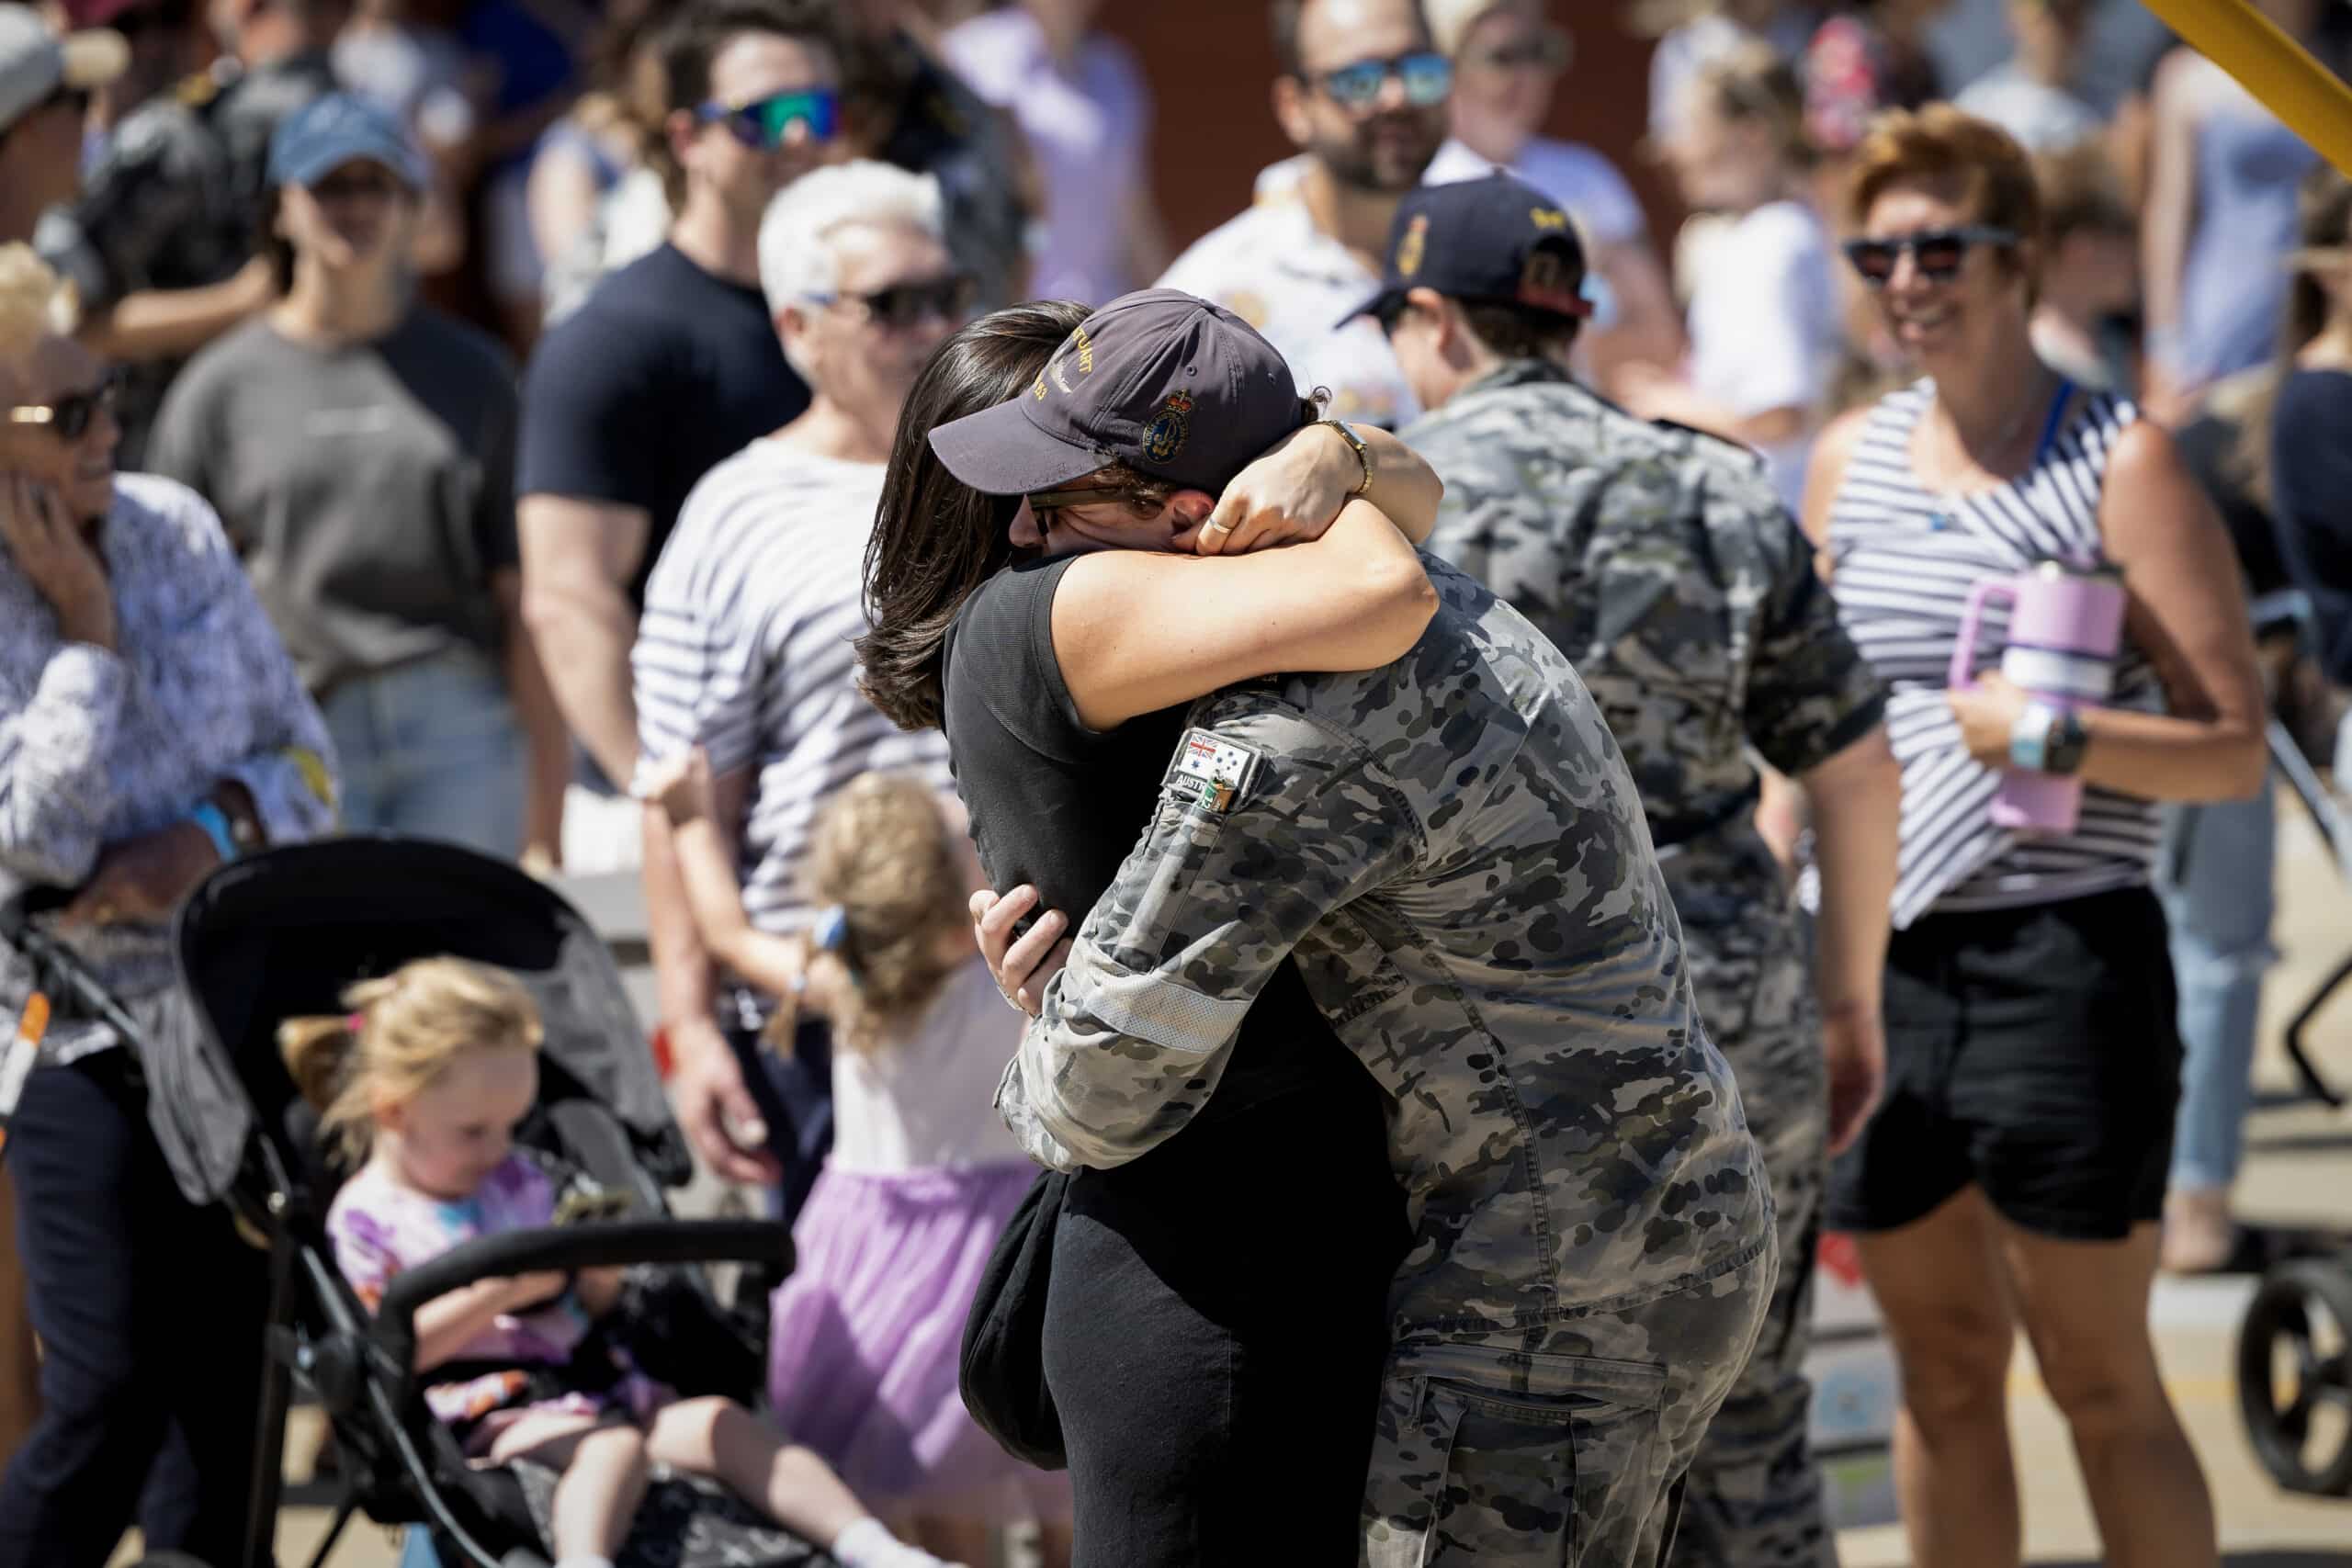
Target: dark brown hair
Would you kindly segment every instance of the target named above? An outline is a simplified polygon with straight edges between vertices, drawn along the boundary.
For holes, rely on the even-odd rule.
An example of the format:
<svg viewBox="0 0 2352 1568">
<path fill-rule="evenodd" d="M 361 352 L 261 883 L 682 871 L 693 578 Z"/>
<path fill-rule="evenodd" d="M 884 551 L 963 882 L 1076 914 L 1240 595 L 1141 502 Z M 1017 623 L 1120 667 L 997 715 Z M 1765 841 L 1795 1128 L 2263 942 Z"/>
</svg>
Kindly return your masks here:
<svg viewBox="0 0 2352 1568">
<path fill-rule="evenodd" d="M 1577 318 L 1507 304 L 1466 301 L 1458 301 L 1470 332 L 1483 346 L 1502 359 L 1555 358 L 1569 351 L 1581 326 Z"/>
<path fill-rule="evenodd" d="M 847 53 L 842 17 L 832 0 L 693 0 L 663 30 L 660 48 L 669 109 L 692 111 L 709 98 L 711 64 L 734 38 L 747 33 L 770 34 L 825 50 L 838 68 Z"/>
<path fill-rule="evenodd" d="M 909 731 L 940 727 L 942 656 L 945 637 L 966 598 L 1013 558 L 1009 529 L 1019 498 L 983 495 L 956 479 L 931 450 L 927 435 L 936 425 L 995 406 L 1023 392 L 1090 310 L 1073 302 L 1038 302 L 998 310 L 967 325 L 944 342 L 924 367 L 903 405 L 865 558 L 865 606 L 871 630 L 856 641 L 861 690 L 891 722 Z"/>
<path fill-rule="evenodd" d="M 2267 509 L 2272 504 L 2271 433 L 2279 389 L 2294 369 L 2298 355 L 2327 325 L 2331 299 L 2308 265 L 2296 265 L 2281 321 L 2277 354 L 2267 375 L 2244 408 L 2233 461 L 2254 500 Z M 2323 162 L 2305 175 L 2299 191 L 2299 249 L 2306 252 L 2352 246 L 2352 180 Z"/>
</svg>

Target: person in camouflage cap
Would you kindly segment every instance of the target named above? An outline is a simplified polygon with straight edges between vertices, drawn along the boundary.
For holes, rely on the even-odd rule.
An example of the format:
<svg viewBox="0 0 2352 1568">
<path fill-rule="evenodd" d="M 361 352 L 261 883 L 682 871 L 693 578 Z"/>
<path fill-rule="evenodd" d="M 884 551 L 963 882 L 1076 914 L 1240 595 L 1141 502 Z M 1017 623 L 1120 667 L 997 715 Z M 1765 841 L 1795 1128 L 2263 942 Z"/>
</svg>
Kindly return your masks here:
<svg viewBox="0 0 2352 1568">
<path fill-rule="evenodd" d="M 1368 671 L 1248 681 L 1195 705 L 1140 841 L 1080 930 L 999 1089 L 1000 1111 L 1031 1156 L 1057 1169 L 1116 1168 L 1180 1134 L 1216 1089 L 1244 1010 L 1284 961 L 1390 1099 L 1389 1149 L 1415 1230 L 1388 1296 L 1391 1339 L 1363 1514 L 1363 1560 L 1372 1564 L 1553 1562 L 1657 1562 L 1672 1530 L 1679 1479 L 1758 1334 L 1776 1260 L 1771 1200 L 1729 1069 L 1700 1023 L 1678 920 L 1622 753 L 1577 673 L 1525 617 L 1462 573 L 1423 558 L 1439 605 L 1420 642 L 1398 662 Z M 1290 388 L 1281 358 L 1255 333 L 1219 314 L 1183 352 L 1148 362 L 1095 340 L 1071 355 L 1064 400 L 1041 377 L 1035 393 L 932 432 L 932 446 L 960 479 L 988 493 L 1035 495 L 1108 460 L 1147 465 L 1193 443 L 1234 443 L 1254 387 Z M 1046 548 L 1147 547 L 1133 536 L 1047 529 Z M 1062 405 L 1102 407 L 1070 431 Z M 1014 987 L 1003 940 L 983 944 Z"/>
<path fill-rule="evenodd" d="M 1883 692 L 1839 626 L 1804 541 L 1753 454 L 1695 431 L 1634 420 L 1576 383 L 1564 368 L 1581 316 L 1584 260 L 1574 226 L 1534 188 L 1503 176 L 1416 193 L 1399 211 L 1382 293 L 1371 302 L 1429 414 L 1405 434 L 1447 482 L 1430 547 L 1519 608 L 1573 660 L 1625 753 L 1682 927 L 1685 955 L 1707 1032 L 1731 1063 L 1771 1182 L 1780 1228 L 1781 1273 L 1755 1355 L 1706 1435 L 1690 1476 L 1674 1559 L 1684 1565 L 1834 1564 L 1836 1551 L 1807 1439 L 1811 1390 L 1804 1371 L 1828 1152 L 1849 1142 L 1871 1109 L 1884 1066 L 1878 1013 L 1902 785 L 1881 728 Z M 1804 782 L 1816 806 L 1815 851 L 1822 875 L 1818 968 L 1808 986 L 1806 933 L 1781 869 L 1758 828 L 1758 758 Z"/>
</svg>

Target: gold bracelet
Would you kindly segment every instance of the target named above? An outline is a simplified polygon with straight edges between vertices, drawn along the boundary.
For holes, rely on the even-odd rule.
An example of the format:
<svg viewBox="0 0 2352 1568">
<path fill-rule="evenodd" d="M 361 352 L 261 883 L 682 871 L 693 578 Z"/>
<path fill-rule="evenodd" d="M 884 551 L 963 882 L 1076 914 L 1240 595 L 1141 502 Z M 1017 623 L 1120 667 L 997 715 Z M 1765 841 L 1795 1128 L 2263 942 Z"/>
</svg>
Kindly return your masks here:
<svg viewBox="0 0 2352 1568">
<path fill-rule="evenodd" d="M 1336 431 L 1354 452 L 1362 465 L 1363 474 L 1361 482 L 1351 494 L 1357 496 L 1365 495 L 1373 486 L 1375 471 L 1375 460 L 1370 447 L 1345 422 L 1327 419 L 1317 423 Z"/>
</svg>

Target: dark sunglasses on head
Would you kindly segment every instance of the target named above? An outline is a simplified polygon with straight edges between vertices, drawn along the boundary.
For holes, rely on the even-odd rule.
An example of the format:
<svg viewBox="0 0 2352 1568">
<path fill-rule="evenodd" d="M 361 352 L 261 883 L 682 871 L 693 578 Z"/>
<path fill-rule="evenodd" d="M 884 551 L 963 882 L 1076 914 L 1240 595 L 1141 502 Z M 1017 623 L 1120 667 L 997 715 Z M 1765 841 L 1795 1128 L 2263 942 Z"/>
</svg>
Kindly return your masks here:
<svg viewBox="0 0 2352 1568">
<path fill-rule="evenodd" d="M 1313 76 L 1313 84 L 1340 107 L 1360 110 L 1374 106 L 1391 76 L 1401 82 L 1408 104 L 1421 108 L 1441 103 L 1452 89 L 1453 63 L 1441 52 L 1424 50 L 1385 60 L 1363 61 Z"/>
<path fill-rule="evenodd" d="M 114 412 L 120 389 L 120 371 L 109 371 L 97 386 L 87 390 L 63 396 L 46 405 L 17 405 L 6 410 L 6 423 L 13 425 L 37 425 L 45 427 L 59 439 L 69 442 L 79 440 L 87 431 L 99 412 Z"/>
<path fill-rule="evenodd" d="M 906 328 L 934 318 L 959 324 L 970 315 L 977 299 L 977 283 L 973 278 L 960 275 L 941 279 L 904 282 L 865 293 L 841 293 L 816 297 L 822 303 L 856 300 L 873 323 L 888 328 Z"/>
<path fill-rule="evenodd" d="M 1881 239 L 1858 238 L 1847 241 L 1842 247 L 1849 262 L 1865 283 L 1874 288 L 1884 287 L 1892 279 L 1899 256 L 1909 253 L 1921 275 L 1933 282 L 1948 282 L 1959 274 L 1971 245 L 2013 245 L 2018 241 L 2016 232 L 2006 229 L 1977 225 L 1968 225 Z"/>
<path fill-rule="evenodd" d="M 1538 69 L 1555 71 L 1565 69 L 1573 54 L 1569 36 L 1558 28 L 1546 28 L 1526 38 L 1464 55 L 1462 63 L 1472 67 L 1497 70 Z"/>
<path fill-rule="evenodd" d="M 702 122 L 721 122 L 742 145 L 757 151 L 771 151 L 785 145 L 797 129 L 801 140 L 809 143 L 831 141 L 838 130 L 838 96 L 831 89 L 815 88 L 785 91 L 739 106 L 707 102 L 695 112 Z"/>
<path fill-rule="evenodd" d="M 1154 488 L 1115 486 L 1067 488 L 1030 493 L 1026 498 L 1033 513 L 1043 524 L 1047 515 L 1060 508 L 1109 503 L 1123 504 L 1137 521 L 1151 521 L 1166 506 L 1170 491 Z"/>
</svg>

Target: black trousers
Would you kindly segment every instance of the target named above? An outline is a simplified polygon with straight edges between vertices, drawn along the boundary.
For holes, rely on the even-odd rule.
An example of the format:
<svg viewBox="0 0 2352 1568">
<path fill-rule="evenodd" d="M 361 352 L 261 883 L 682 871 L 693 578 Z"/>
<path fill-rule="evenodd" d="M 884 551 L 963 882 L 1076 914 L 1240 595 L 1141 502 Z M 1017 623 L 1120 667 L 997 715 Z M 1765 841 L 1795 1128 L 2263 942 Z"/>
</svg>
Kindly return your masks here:
<svg viewBox="0 0 2352 1568">
<path fill-rule="evenodd" d="M 1341 1068 L 1322 1084 L 1279 1095 L 1236 1115 L 1196 1122 L 1128 1167 L 1080 1173 L 1071 1185 L 1056 1237 L 1045 1328 L 1045 1371 L 1064 1428 L 1074 1495 L 1077 1568 L 1193 1568 L 1204 1564 L 1282 1564 L 1285 1568 L 1353 1568 L 1389 1336 L 1385 1297 L 1408 1238 L 1401 1194 L 1387 1169 L 1384 1107 L 1370 1076 L 1327 1041 L 1317 1043 Z"/>
<path fill-rule="evenodd" d="M 178 1191 L 149 1128 L 146 1101 L 127 1053 L 119 1049 L 32 1074 L 10 1130 L 8 1157 L 15 1181 L 18 1234 L 35 1326 L 43 1342 L 41 1418 L 0 1483 L 0 1568 L 100 1568 L 135 1518 L 150 1549 L 185 1551 L 219 1568 L 240 1565 L 255 1431 L 267 1292 L 266 1258 L 239 1239 L 224 1210 L 191 1206 Z"/>
</svg>

